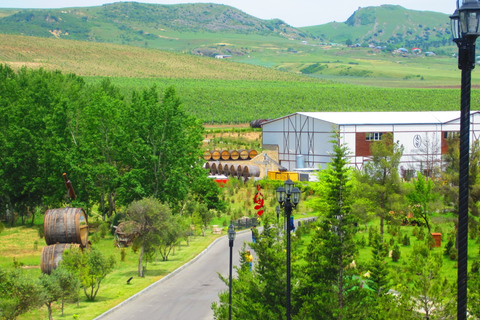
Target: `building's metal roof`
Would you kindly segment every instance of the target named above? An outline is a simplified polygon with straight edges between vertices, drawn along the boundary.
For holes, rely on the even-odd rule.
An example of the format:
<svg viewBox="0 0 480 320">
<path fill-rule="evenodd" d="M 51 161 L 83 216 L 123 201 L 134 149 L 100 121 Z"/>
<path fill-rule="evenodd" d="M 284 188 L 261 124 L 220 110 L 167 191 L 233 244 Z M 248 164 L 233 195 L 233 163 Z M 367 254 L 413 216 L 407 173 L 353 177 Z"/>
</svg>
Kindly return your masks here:
<svg viewBox="0 0 480 320">
<path fill-rule="evenodd" d="M 417 112 L 298 112 L 297 114 L 335 124 L 342 125 L 379 125 L 386 124 L 390 125 L 399 124 L 405 125 L 410 124 L 414 125 L 421 124 L 442 124 L 457 120 L 460 118 L 460 111 L 419 111 Z M 471 114 L 480 112 L 478 111 L 471 111 Z"/>
</svg>

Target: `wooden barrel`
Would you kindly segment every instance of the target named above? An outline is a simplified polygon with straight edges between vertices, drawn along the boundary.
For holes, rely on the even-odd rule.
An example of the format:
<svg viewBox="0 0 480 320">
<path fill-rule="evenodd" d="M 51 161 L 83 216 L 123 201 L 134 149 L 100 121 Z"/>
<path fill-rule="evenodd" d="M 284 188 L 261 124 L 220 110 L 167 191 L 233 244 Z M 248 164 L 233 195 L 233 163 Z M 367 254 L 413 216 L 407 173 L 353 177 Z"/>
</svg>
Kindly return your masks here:
<svg viewBox="0 0 480 320">
<path fill-rule="evenodd" d="M 59 243 L 77 243 L 86 248 L 88 241 L 88 223 L 86 214 L 82 208 L 72 208 L 68 207 L 66 208 L 50 209 L 45 212 L 44 219 L 44 230 L 45 240 L 48 245 Z"/>
<path fill-rule="evenodd" d="M 218 163 L 217 166 L 217 174 L 223 174 L 223 168 L 224 164 L 222 163 Z"/>
<path fill-rule="evenodd" d="M 230 172 L 229 175 L 236 177 L 237 175 L 237 169 L 238 165 L 231 165 L 229 168 Z"/>
<path fill-rule="evenodd" d="M 230 159 L 233 160 L 238 160 L 240 156 L 239 152 L 236 150 L 232 150 L 228 151 L 230 152 Z"/>
<path fill-rule="evenodd" d="M 243 167 L 243 171 L 242 176 L 245 177 L 259 177 L 260 175 L 260 170 L 258 166 L 252 165 L 247 165 Z"/>
<path fill-rule="evenodd" d="M 252 149 L 247 151 L 248 153 L 249 160 L 250 159 L 252 159 L 258 155 L 258 152 L 255 150 Z"/>
<path fill-rule="evenodd" d="M 208 150 L 204 152 L 204 160 L 209 161 L 212 159 L 212 155 L 210 151 L 209 152 Z"/>
<path fill-rule="evenodd" d="M 221 153 L 221 159 L 225 161 L 229 160 L 230 158 L 230 152 L 227 150 L 222 150 Z"/>
<path fill-rule="evenodd" d="M 51 274 L 52 271 L 58 267 L 58 264 L 62 259 L 63 252 L 67 249 L 74 248 L 80 248 L 79 244 L 62 243 L 58 243 L 52 245 L 46 246 L 42 248 L 41 259 L 41 271 L 47 274 Z"/>
<path fill-rule="evenodd" d="M 210 168 L 210 172 L 213 176 L 214 175 L 218 173 L 217 168 L 217 163 L 213 162 L 213 164 L 212 162 Z"/>
<path fill-rule="evenodd" d="M 210 168 L 211 164 L 208 162 L 206 162 L 203 167 L 208 170 L 210 170 Z"/>
<path fill-rule="evenodd" d="M 230 167 L 231 165 L 227 163 L 223 165 L 223 169 L 222 173 L 227 176 L 230 174 Z"/>
<path fill-rule="evenodd" d="M 243 173 L 243 167 L 242 165 L 238 165 L 236 169 L 236 175 L 237 177 L 241 177 Z"/>
<path fill-rule="evenodd" d="M 211 150 L 211 155 L 212 155 L 211 159 L 215 161 L 217 161 L 221 158 L 221 154 L 220 151 L 216 150 L 212 151 Z"/>
<path fill-rule="evenodd" d="M 249 160 L 249 154 L 247 150 L 239 150 L 238 153 L 239 151 L 240 159 L 243 160 Z"/>
</svg>

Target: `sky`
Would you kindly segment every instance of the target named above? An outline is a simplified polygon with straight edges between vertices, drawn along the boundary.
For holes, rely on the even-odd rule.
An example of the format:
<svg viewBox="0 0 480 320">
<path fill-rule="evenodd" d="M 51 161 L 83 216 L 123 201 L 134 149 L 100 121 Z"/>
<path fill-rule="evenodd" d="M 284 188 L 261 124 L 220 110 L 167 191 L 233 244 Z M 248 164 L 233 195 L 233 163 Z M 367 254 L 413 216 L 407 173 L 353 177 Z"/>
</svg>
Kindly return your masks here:
<svg viewBox="0 0 480 320">
<path fill-rule="evenodd" d="M 188 1 L 176 0 L 137 0 L 136 2 L 146 3 L 167 4 L 190 3 L 212 3 L 223 4 L 231 6 L 241 10 L 248 14 L 261 19 L 270 19 L 277 18 L 282 20 L 294 27 L 313 26 L 335 21 L 340 22 L 346 21 L 359 7 L 376 6 L 387 4 L 400 5 L 408 9 L 427 11 L 432 11 L 451 14 L 455 11 L 456 5 L 456 0 L 438 0 L 432 1 L 410 0 L 205 0 L 192 0 Z M 120 2 L 115 0 L 110 1 L 108 0 L 0 0 L 0 8 L 57 8 L 98 6 L 107 3 Z"/>
</svg>

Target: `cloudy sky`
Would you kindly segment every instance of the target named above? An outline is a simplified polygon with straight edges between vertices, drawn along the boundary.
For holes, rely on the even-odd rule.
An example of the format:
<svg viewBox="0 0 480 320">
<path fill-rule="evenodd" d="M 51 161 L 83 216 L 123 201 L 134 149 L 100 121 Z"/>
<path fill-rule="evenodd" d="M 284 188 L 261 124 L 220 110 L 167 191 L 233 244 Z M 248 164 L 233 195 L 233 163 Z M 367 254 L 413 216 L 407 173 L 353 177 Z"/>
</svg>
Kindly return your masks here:
<svg viewBox="0 0 480 320">
<path fill-rule="evenodd" d="M 442 0 L 430 1 L 408 0 L 305 0 L 211 0 L 203 1 L 192 0 L 188 1 L 176 0 L 139 0 L 135 2 L 165 4 L 192 3 L 200 2 L 224 4 L 232 6 L 258 18 L 265 19 L 278 18 L 295 27 L 309 26 L 322 24 L 334 21 L 344 22 L 358 7 L 377 6 L 384 4 L 389 4 L 400 5 L 408 9 L 440 12 L 450 14 L 455 10 L 456 4 L 456 0 Z M 120 1 L 96 0 L 0 0 L 0 8 L 54 8 L 75 7 L 94 6 Z"/>
</svg>

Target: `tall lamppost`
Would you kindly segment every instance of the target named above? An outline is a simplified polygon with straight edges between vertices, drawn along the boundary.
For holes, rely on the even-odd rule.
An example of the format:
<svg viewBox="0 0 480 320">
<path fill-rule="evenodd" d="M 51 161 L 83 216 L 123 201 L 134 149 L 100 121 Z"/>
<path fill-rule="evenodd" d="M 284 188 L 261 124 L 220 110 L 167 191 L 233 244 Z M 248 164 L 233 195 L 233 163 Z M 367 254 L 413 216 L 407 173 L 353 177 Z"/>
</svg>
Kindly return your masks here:
<svg viewBox="0 0 480 320">
<path fill-rule="evenodd" d="M 291 271 L 290 258 L 290 253 L 291 227 L 290 218 L 292 213 L 292 209 L 299 203 L 301 194 L 300 190 L 296 187 L 294 187 L 293 181 L 289 179 L 284 182 L 284 187 L 278 187 L 276 191 L 278 201 L 281 207 L 285 208 L 285 217 L 287 225 L 287 246 L 286 250 L 287 274 L 286 304 L 286 314 L 287 320 L 291 320 L 291 286 L 290 275 Z"/>
<path fill-rule="evenodd" d="M 476 0 L 463 0 L 462 6 L 459 8 L 459 0 L 457 0 L 457 7 L 453 15 L 450 15 L 453 39 L 459 48 L 458 63 L 458 68 L 462 70 L 461 75 L 461 107 L 460 130 L 460 157 L 459 180 L 459 209 L 458 232 L 457 236 L 458 242 L 458 248 L 457 311 L 457 319 L 462 320 L 466 319 L 467 309 L 467 264 L 468 230 L 469 166 L 469 140 L 471 76 L 471 71 L 475 66 L 475 44 L 476 40 L 479 35 L 480 3 Z"/>
<path fill-rule="evenodd" d="M 233 246 L 236 234 L 235 229 L 233 224 L 232 223 L 229 225 L 228 232 L 229 246 L 230 250 L 229 263 L 229 320 L 233 319 L 232 318 L 232 259 L 233 253 L 232 255 Z"/>
</svg>

